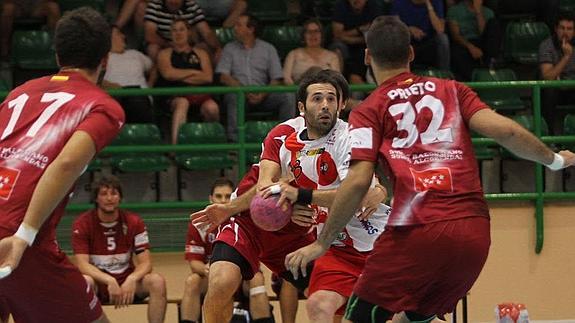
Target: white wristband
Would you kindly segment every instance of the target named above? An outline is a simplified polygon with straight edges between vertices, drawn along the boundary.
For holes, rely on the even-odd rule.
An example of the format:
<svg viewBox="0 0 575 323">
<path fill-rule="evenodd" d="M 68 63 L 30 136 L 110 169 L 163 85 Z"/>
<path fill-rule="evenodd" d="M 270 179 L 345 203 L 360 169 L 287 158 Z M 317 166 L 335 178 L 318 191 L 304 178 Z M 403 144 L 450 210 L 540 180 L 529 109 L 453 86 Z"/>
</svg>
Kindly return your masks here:
<svg viewBox="0 0 575 323">
<path fill-rule="evenodd" d="M 27 243 L 30 247 L 33 243 L 38 232 L 38 230 L 34 229 L 23 223 L 19 226 L 17 232 L 13 235 L 27 242 Z"/>
<path fill-rule="evenodd" d="M 564 159 L 560 154 L 556 153 L 555 152 L 553 161 L 551 164 L 547 165 L 548 168 L 554 171 L 564 168 Z"/>
<path fill-rule="evenodd" d="M 251 288 L 249 292 L 250 296 L 254 296 L 260 294 L 265 294 L 266 292 L 266 287 L 264 286 L 259 286 Z"/>
<path fill-rule="evenodd" d="M 271 194 L 277 194 L 281 193 L 281 186 L 278 184 L 276 184 L 269 187 L 269 189 Z"/>
</svg>

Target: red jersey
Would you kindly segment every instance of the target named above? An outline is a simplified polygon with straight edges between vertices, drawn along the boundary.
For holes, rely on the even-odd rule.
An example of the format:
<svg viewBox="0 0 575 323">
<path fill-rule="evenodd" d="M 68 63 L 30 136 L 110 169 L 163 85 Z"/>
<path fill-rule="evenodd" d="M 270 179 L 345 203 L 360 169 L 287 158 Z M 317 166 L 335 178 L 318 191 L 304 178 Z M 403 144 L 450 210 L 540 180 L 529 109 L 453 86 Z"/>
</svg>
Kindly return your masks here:
<svg viewBox="0 0 575 323">
<path fill-rule="evenodd" d="M 38 181 L 46 169 L 59 154 L 74 132 L 83 131 L 90 135 L 98 152 L 117 135 L 124 122 L 124 112 L 117 102 L 95 85 L 77 73 L 69 72 L 32 80 L 12 90 L 0 106 L 0 194 L 0 226 L 10 232 L 15 232 L 22 221 Z M 64 212 L 68 199 L 66 197 L 55 209 L 39 231 L 35 243 L 55 246 L 55 228 Z"/>
<path fill-rule="evenodd" d="M 97 267 L 103 271 L 114 276 L 122 276 L 133 271 L 134 267 L 132 259 L 132 254 L 142 252 L 150 248 L 147 230 L 145 224 L 137 214 L 122 210 L 117 221 L 109 223 L 100 222 L 96 209 L 80 214 L 73 224 L 72 245 L 75 254 L 88 254 L 90 259 L 90 263 Z"/>
<path fill-rule="evenodd" d="M 212 246 L 217 234 L 213 232 L 209 233 L 205 231 L 201 230 L 191 222 L 189 224 L 185 248 L 185 258 L 187 261 L 196 260 L 207 263 L 212 253 Z"/>
<path fill-rule="evenodd" d="M 384 82 L 364 101 L 352 111 L 349 121 L 352 140 L 352 160 L 363 160 L 375 162 L 379 159 L 393 183 L 394 200 L 388 224 L 395 226 L 421 224 L 473 216 L 489 217 L 480 182 L 478 167 L 473 148 L 468 123 L 473 114 L 482 109 L 488 108 L 470 88 L 455 81 L 416 76 L 410 73 L 402 73 Z"/>
</svg>

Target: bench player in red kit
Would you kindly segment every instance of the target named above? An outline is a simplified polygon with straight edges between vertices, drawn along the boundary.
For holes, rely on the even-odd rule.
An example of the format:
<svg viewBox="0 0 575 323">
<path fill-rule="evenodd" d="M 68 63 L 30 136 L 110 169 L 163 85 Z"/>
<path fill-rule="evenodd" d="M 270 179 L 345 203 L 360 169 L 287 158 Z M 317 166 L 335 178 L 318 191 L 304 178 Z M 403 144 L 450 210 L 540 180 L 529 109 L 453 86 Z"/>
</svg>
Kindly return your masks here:
<svg viewBox="0 0 575 323">
<path fill-rule="evenodd" d="M 119 208 L 122 197 L 122 188 L 119 180 L 114 176 L 105 176 L 93 183 L 92 198 L 96 207 L 81 214 L 77 217 L 72 226 L 72 246 L 76 259 L 76 264 L 86 279 L 95 290 L 102 304 L 113 304 L 118 308 L 148 299 L 148 309 L 147 313 L 148 321 L 158 323 L 164 321 L 167 301 L 165 280 L 160 274 L 152 272 L 152 265 L 147 228 L 139 215 Z"/>
<path fill-rule="evenodd" d="M 373 69 L 378 88 L 352 112 L 349 121 L 352 144 L 349 174 L 339 188 L 327 222 L 316 242 L 289 255 L 286 259 L 286 265 L 294 273 L 305 269 L 306 264 L 324 253 L 341 230 L 349 221 L 369 186 L 376 162 L 380 161 L 392 180 L 394 197 L 389 221 L 383 234 L 379 237 L 348 302 L 345 318 L 353 322 L 384 322 L 399 312 L 393 322 L 427 322 L 454 310 L 456 304 L 471 288 L 486 261 L 490 244 L 489 211 L 481 188 L 477 163 L 471 142 L 470 129 L 493 139 L 517 155 L 543 164 L 554 170 L 573 165 L 575 155 L 567 150 L 555 154 L 533 135 L 513 121 L 494 112 L 468 87 L 455 81 L 416 76 L 409 71 L 409 64 L 414 58 L 408 27 L 395 17 L 382 17 L 375 20 L 367 34 L 366 61 Z"/>
<path fill-rule="evenodd" d="M 120 105 L 95 84 L 103 71 L 110 48 L 110 27 L 99 13 L 92 9 L 82 8 L 67 13 L 58 23 L 54 37 L 57 60 L 61 68 L 59 73 L 29 81 L 11 91 L 0 107 L 0 207 L 0 278 L 0 299 L 4 301 L 16 322 L 80 322 L 107 321 L 96 296 L 75 266 L 71 264 L 56 242 L 55 229 L 62 216 L 74 183 L 94 156 L 117 135 L 124 122 L 124 114 Z"/>
</svg>

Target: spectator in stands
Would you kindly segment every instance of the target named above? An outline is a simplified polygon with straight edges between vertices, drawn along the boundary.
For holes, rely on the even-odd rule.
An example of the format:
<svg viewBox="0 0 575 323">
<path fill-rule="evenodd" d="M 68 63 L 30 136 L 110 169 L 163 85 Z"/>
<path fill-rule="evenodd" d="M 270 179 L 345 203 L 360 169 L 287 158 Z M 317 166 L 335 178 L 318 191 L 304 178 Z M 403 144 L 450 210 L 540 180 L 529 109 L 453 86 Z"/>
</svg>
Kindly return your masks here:
<svg viewBox="0 0 575 323">
<path fill-rule="evenodd" d="M 235 23 L 241 14 L 245 13 L 248 6 L 247 0 L 197 0 L 197 2 L 203 10 L 205 14 L 208 19 L 215 19 L 222 22 L 222 27 L 230 28 L 234 26 Z"/>
<path fill-rule="evenodd" d="M 443 0 L 396 0 L 392 2 L 390 14 L 398 16 L 409 28 L 411 36 L 411 43 L 415 51 L 415 61 L 411 63 L 415 65 L 434 66 L 445 71 L 450 69 L 450 47 L 449 40 L 445 31 L 445 24 Z"/>
<path fill-rule="evenodd" d="M 258 85 L 277 85 L 282 84 L 283 75 L 279 57 L 276 49 L 270 44 L 257 37 L 259 23 L 256 18 L 248 14 L 242 14 L 234 26 L 234 32 L 236 40 L 229 43 L 224 47 L 220 61 L 215 72 L 220 74 L 220 82 L 227 86 Z M 295 113 L 295 103 L 292 95 L 285 93 L 247 93 L 246 98 L 246 112 L 271 110 L 277 113 L 277 118 L 282 121 L 292 118 Z M 225 94 L 224 101 L 227 112 L 227 126 L 228 138 L 232 141 L 237 141 L 237 115 L 236 98 L 234 94 Z"/>
<path fill-rule="evenodd" d="M 283 71 L 284 82 L 289 85 L 298 83 L 304 73 L 314 66 L 322 69 L 331 69 L 339 72 L 341 70 L 339 61 L 337 55 L 333 52 L 322 48 L 323 34 L 322 26 L 318 19 L 309 19 L 303 25 L 303 31 L 304 47 L 295 49 L 289 52 L 285 60 Z"/>
<path fill-rule="evenodd" d="M 364 60 L 365 41 L 364 34 L 373 19 L 383 13 L 376 0 L 340 0 L 336 2 L 332 22 L 332 29 L 334 41 L 331 48 L 335 50 L 343 61 L 344 70 L 344 74 L 352 84 L 358 84 L 365 83 L 365 77 L 367 69 Z"/>
<path fill-rule="evenodd" d="M 483 5 L 483 0 L 460 0 L 458 3 L 448 9 L 447 16 L 448 23 L 452 39 L 451 58 L 453 71 L 458 79 L 464 81 L 470 81 L 473 69 L 481 66 L 488 67 L 493 67 L 500 52 L 502 38 L 500 26 L 494 15 L 493 11 Z"/>
<path fill-rule="evenodd" d="M 152 272 L 150 248 L 146 226 L 138 214 L 118 208 L 122 197 L 122 188 L 118 178 L 111 176 L 106 176 L 94 183 L 92 193 L 95 204 L 95 208 L 79 215 L 73 224 L 72 243 L 77 265 L 87 281 L 95 290 L 102 304 L 112 304 L 119 308 L 149 297 L 148 304 L 148 322 L 163 322 L 165 315 L 167 301 L 165 280 L 161 275 Z M 136 262 L 132 261 L 135 253 Z"/>
<path fill-rule="evenodd" d="M 133 17 L 134 24 L 137 30 L 144 30 L 144 18 L 147 4 L 147 0 L 124 0 L 122 6 L 119 11 L 118 15 L 114 24 L 122 30 L 129 22 Z"/>
<path fill-rule="evenodd" d="M 148 55 L 155 60 L 160 49 L 168 47 L 171 40 L 171 26 L 174 19 L 179 18 L 185 19 L 193 28 L 191 33 L 193 41 L 198 45 L 202 41 L 201 45 L 207 50 L 213 54 L 213 57 L 218 57 L 221 49 L 218 39 L 206 21 L 202 10 L 198 4 L 193 0 L 149 0 L 147 5 L 144 24 Z"/>
<path fill-rule="evenodd" d="M 213 68 L 208 53 L 200 47 L 191 45 L 191 41 L 189 36 L 190 26 L 185 19 L 177 18 L 172 22 L 171 29 L 172 46 L 168 48 L 161 50 L 158 56 L 158 69 L 163 79 L 162 86 L 194 86 L 211 85 L 213 81 Z M 172 112 L 171 143 L 176 145 L 177 141 L 177 136 L 180 126 L 187 121 L 187 117 L 190 106 L 198 106 L 203 120 L 207 122 L 215 122 L 219 121 L 219 107 L 209 94 L 191 94 L 172 97 L 169 102 Z"/>
<path fill-rule="evenodd" d="M 33 0 L 25 1 L 3 0 L 2 3 L 0 18 L 0 61 L 6 61 L 9 59 L 10 47 L 10 43 L 14 20 L 15 18 L 28 17 L 45 17 L 48 29 L 52 31 L 54 30 L 57 22 L 61 15 L 58 1 L 54 0 Z"/>
<path fill-rule="evenodd" d="M 181 305 L 181 323 L 199 322 L 201 310 L 201 296 L 206 293 L 208 285 L 209 261 L 212 249 L 212 244 L 216 236 L 216 232 L 207 232 L 196 226 L 190 221 L 188 231 L 185 249 L 185 259 L 189 262 L 191 273 L 186 279 L 184 292 Z M 249 281 L 244 281 L 242 290 L 246 296 L 249 296 L 249 309 L 251 321 L 258 322 L 259 319 L 268 319 L 272 317 L 269 302 L 264 284 L 263 274 L 259 272 Z M 212 186 L 209 198 L 210 203 L 215 203 L 224 204 L 229 202 L 235 185 L 228 179 L 223 178 L 215 181 Z"/>
<path fill-rule="evenodd" d="M 561 12 L 558 16 L 552 36 L 546 39 L 540 44 L 539 51 L 539 66 L 541 77 L 545 80 L 575 80 L 575 57 L 573 54 L 573 47 L 575 28 L 575 15 L 571 12 Z M 542 115 L 547 122 L 552 134 L 560 134 L 562 129 L 562 123 L 565 113 L 555 107 L 562 104 L 573 104 L 575 101 L 575 91 L 572 89 L 547 88 L 542 91 Z"/>
<path fill-rule="evenodd" d="M 126 42 L 124 33 L 115 25 L 112 30 L 112 42 L 105 76 L 104 77 L 104 86 L 108 88 L 147 88 L 153 84 L 152 78 L 155 73 L 151 73 L 153 66 L 151 59 L 144 54 L 136 50 L 130 49 L 126 49 Z M 126 123 L 155 123 L 155 118 L 151 98 L 147 96 L 127 96 L 116 98 L 124 109 L 126 117 Z"/>
</svg>

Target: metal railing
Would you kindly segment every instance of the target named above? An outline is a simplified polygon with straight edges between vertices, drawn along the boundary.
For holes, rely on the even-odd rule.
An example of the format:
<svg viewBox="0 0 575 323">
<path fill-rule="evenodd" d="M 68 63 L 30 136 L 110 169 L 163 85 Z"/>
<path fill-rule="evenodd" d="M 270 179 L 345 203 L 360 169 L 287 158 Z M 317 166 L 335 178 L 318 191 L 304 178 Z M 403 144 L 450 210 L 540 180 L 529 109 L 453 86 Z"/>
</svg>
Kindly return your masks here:
<svg viewBox="0 0 575 323">
<path fill-rule="evenodd" d="M 110 146 L 101 151 L 106 154 L 112 154 L 130 152 L 159 152 L 220 151 L 227 151 L 234 150 L 238 152 L 238 172 L 240 176 L 246 172 L 246 153 L 260 148 L 260 143 L 247 143 L 245 133 L 245 94 L 252 92 L 296 92 L 297 86 L 245 86 L 243 87 L 188 87 L 137 89 L 115 89 L 108 92 L 113 96 L 142 96 L 146 95 L 159 96 L 168 96 L 186 94 L 224 94 L 231 93 L 236 94 L 237 103 L 238 143 L 232 144 L 186 145 L 121 146 Z M 466 84 L 475 89 L 482 89 L 505 88 L 519 89 L 532 88 L 532 104 L 534 119 L 534 134 L 546 143 L 575 143 L 575 136 L 542 136 L 541 105 L 541 88 L 575 87 L 575 81 L 508 81 L 504 82 L 475 82 Z M 560 200 L 575 199 L 575 192 L 544 192 L 543 175 L 543 167 L 538 164 L 535 168 L 535 192 L 529 193 L 510 193 L 486 194 L 486 199 L 491 201 L 526 200 L 535 200 L 536 234 L 535 253 L 540 253 L 543 247 L 544 237 L 544 224 L 543 201 L 548 200 Z M 191 201 L 184 202 L 123 203 L 122 207 L 133 209 L 198 209 L 207 205 L 207 201 Z M 92 208 L 93 204 L 70 204 L 66 210 L 75 212 Z M 473 138 L 473 144 L 479 146 L 497 145 L 492 139 L 484 138 Z M 372 91 L 376 86 L 365 84 L 351 86 L 352 91 Z M 5 97 L 8 92 L 0 92 L 0 97 Z"/>
</svg>

